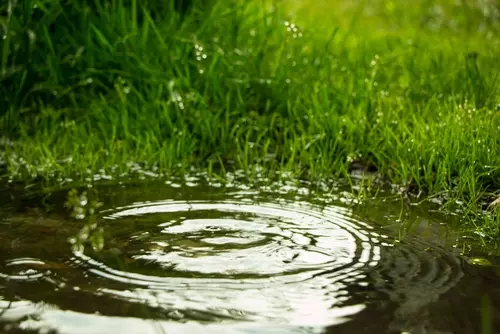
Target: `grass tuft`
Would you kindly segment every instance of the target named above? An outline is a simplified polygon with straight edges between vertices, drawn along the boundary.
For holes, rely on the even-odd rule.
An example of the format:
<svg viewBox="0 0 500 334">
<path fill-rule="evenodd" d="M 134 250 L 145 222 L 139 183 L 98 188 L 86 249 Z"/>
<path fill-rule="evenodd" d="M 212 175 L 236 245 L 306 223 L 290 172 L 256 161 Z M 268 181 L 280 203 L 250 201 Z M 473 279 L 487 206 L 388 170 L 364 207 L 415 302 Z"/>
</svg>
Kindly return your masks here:
<svg viewBox="0 0 500 334">
<path fill-rule="evenodd" d="M 409 7 L 405 1 L 287 2 L 266 1 L 181 1 L 167 2 L 126 0 L 100 1 L 29 0 L 0 4 L 0 132 L 11 144 L 3 146 L 4 175 L 14 180 L 73 178 L 80 181 L 102 169 L 124 172 L 129 161 L 145 162 L 167 172 L 192 166 L 210 168 L 232 164 L 249 172 L 256 163 L 270 170 L 285 170 L 309 179 L 347 176 L 356 164 L 375 169 L 392 183 L 406 185 L 408 191 L 432 196 L 446 193 L 448 206 L 460 203 L 466 227 L 474 228 L 491 241 L 499 235 L 498 210 L 488 215 L 484 210 L 487 201 L 499 195 L 500 183 L 500 38 L 500 7 L 493 1 L 450 2 L 418 0 Z"/>
</svg>

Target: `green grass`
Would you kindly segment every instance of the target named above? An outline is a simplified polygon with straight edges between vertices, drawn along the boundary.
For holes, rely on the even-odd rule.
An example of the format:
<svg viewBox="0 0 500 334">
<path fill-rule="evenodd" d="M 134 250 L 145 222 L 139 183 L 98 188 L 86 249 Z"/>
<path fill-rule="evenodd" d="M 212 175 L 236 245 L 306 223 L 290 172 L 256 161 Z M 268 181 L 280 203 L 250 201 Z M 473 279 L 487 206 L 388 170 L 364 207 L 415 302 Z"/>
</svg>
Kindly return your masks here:
<svg viewBox="0 0 500 334">
<path fill-rule="evenodd" d="M 489 242 L 500 235 L 500 211 L 485 213 L 485 203 L 500 192 L 500 58 L 500 6 L 493 1 L 481 0 L 461 1 L 346 1 L 286 2 L 265 0 L 196 2 L 181 15 L 169 2 L 125 0 L 101 1 L 23 0 L 15 6 L 0 5 L 0 113 L 0 133 L 12 142 L 3 145 L 4 175 L 12 181 L 46 180 L 53 182 L 70 177 L 79 182 L 100 170 L 118 174 L 130 169 L 129 161 L 149 163 L 165 173 L 197 167 L 234 166 L 250 172 L 256 164 L 271 170 L 285 170 L 311 180 L 334 176 L 347 178 L 353 161 L 372 166 L 391 183 L 404 185 L 409 192 L 447 198 L 444 208 L 459 205 L 464 215 L 464 227 L 475 229 Z"/>
</svg>

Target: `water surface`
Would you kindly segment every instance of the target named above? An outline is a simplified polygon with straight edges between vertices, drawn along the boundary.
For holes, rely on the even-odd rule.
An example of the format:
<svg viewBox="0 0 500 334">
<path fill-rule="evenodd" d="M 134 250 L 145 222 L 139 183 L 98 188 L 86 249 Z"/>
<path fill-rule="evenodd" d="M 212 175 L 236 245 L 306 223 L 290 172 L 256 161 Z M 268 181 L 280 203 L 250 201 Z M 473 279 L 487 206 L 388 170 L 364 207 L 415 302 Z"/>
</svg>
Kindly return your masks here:
<svg viewBox="0 0 500 334">
<path fill-rule="evenodd" d="M 378 200 L 360 205 L 356 197 L 340 189 L 330 192 L 291 181 L 262 186 L 251 187 L 233 182 L 225 186 L 194 177 L 175 182 L 160 181 L 124 186 L 103 186 L 87 190 L 87 196 L 76 197 L 81 209 L 73 219 L 64 205 L 68 191 L 56 192 L 46 197 L 36 196 L 10 199 L 4 195 L 0 216 L 0 320 L 5 332 L 110 333 L 262 333 L 481 333 L 482 326 L 498 324 L 495 305 L 499 297 L 497 271 L 492 267 L 471 266 L 453 245 L 456 237 L 447 233 L 441 216 L 427 212 L 427 208 L 408 209 L 398 198 L 383 196 Z M 104 203 L 93 217 L 87 214 L 93 195 Z"/>
</svg>

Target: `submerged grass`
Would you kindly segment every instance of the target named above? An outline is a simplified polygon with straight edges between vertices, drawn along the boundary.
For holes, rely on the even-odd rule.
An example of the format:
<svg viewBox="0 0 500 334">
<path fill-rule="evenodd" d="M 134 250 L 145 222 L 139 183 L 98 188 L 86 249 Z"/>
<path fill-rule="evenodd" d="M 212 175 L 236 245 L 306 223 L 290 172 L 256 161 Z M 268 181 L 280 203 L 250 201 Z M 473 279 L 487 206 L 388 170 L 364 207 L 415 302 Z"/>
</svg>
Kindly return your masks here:
<svg viewBox="0 0 500 334">
<path fill-rule="evenodd" d="M 3 137 L 1 162 L 5 175 L 12 181 L 73 179 L 85 182 L 85 178 L 102 170 L 119 175 L 130 168 L 130 161 L 147 163 L 166 173 L 185 170 L 191 166 L 209 168 L 233 165 L 251 172 L 255 164 L 271 170 L 285 170 L 308 179 L 348 175 L 356 165 L 375 169 L 392 184 L 403 184 L 409 192 L 445 198 L 444 206 L 461 206 L 465 227 L 475 229 L 487 242 L 500 235 L 500 210 L 485 212 L 485 203 L 500 193 L 500 7 L 496 2 L 483 0 L 455 2 L 418 0 L 410 6 L 404 1 L 391 0 L 330 2 L 321 0 L 284 2 L 267 0 L 237 1 L 171 2 L 124 0 L 102 1 L 25 0 L 21 2 L 11 0 L 0 6 L 0 128 Z"/>
</svg>

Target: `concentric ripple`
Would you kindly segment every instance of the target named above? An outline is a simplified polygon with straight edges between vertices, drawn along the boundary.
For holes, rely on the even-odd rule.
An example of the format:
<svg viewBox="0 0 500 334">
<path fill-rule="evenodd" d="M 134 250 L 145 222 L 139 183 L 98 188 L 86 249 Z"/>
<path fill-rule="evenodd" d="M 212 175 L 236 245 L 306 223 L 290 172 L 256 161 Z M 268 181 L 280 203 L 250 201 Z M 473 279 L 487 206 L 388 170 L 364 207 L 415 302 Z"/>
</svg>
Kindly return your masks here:
<svg viewBox="0 0 500 334">
<path fill-rule="evenodd" d="M 59 331 L 63 333 L 81 333 L 75 323 L 92 323 L 92 333 L 108 333 L 111 329 L 120 328 L 120 333 L 155 332 L 151 326 L 159 326 L 168 332 L 259 332 L 263 327 L 272 332 L 288 333 L 317 332 L 333 325 L 349 326 L 357 321 L 386 321 L 385 327 L 399 332 L 410 331 L 424 324 L 426 308 L 460 283 L 464 274 L 458 257 L 418 237 L 410 237 L 397 242 L 392 229 L 361 221 L 343 196 L 310 195 L 304 188 L 259 189 L 182 186 L 167 186 L 146 195 L 136 188 L 112 190 L 103 201 L 109 205 L 89 222 L 101 233 L 103 249 L 94 249 L 88 244 L 76 247 L 69 242 L 82 232 L 84 223 L 65 221 L 62 215 L 42 216 L 38 213 L 0 220 L 0 321 L 14 323 L 24 328 Z M 388 211 L 383 216 L 392 217 Z"/>
<path fill-rule="evenodd" d="M 410 329 L 419 332 L 427 326 L 427 317 L 422 315 L 427 305 L 437 302 L 442 295 L 458 284 L 464 275 L 459 258 L 451 254 L 435 249 L 428 248 L 426 244 L 418 240 L 410 240 L 404 245 L 387 249 L 383 252 L 384 261 L 379 262 L 377 270 L 372 272 L 371 276 L 375 283 L 373 284 L 377 291 L 384 292 L 392 302 L 398 305 L 395 311 L 391 328 L 395 330 Z"/>
<path fill-rule="evenodd" d="M 327 325 L 338 322 L 343 316 L 350 315 L 363 309 L 363 305 L 350 305 L 346 283 L 366 281 L 365 269 L 376 265 L 380 259 L 380 248 L 376 234 L 370 234 L 368 226 L 349 218 L 348 209 L 336 207 L 311 210 L 311 204 L 297 202 L 283 204 L 263 203 L 162 201 L 119 208 L 105 213 L 109 230 L 126 221 L 138 227 L 132 235 L 122 236 L 123 246 L 120 251 L 128 270 L 121 270 L 80 252 L 75 253 L 75 261 L 88 266 L 88 271 L 107 280 L 127 284 L 129 289 L 122 289 L 103 287 L 100 292 L 117 297 L 171 310 L 180 317 L 196 318 L 202 314 L 209 314 L 213 317 L 307 325 Z M 165 222 L 166 214 L 173 216 Z M 328 277 L 321 276 L 328 271 Z M 159 219 L 152 219 L 156 214 Z"/>
</svg>

